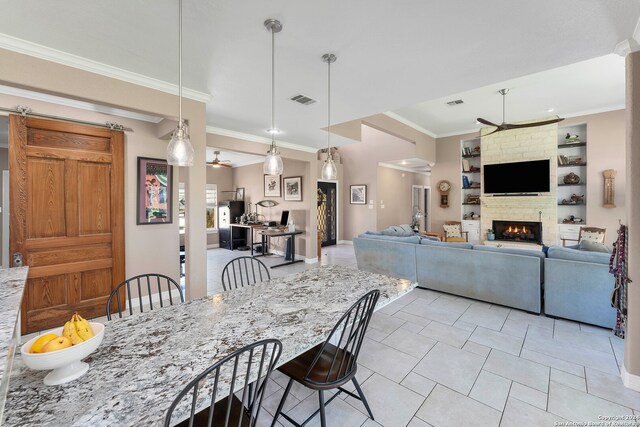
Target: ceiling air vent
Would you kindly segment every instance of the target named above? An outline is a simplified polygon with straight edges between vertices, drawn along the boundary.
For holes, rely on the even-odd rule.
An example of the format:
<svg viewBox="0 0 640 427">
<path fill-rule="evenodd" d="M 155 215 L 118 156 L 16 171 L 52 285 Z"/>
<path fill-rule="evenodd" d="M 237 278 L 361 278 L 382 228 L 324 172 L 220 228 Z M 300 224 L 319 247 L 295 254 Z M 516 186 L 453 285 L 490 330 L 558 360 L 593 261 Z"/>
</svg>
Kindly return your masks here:
<svg viewBox="0 0 640 427">
<path fill-rule="evenodd" d="M 458 99 L 456 100 L 455 100 L 447 102 L 447 105 L 452 106 L 454 106 L 465 103 L 462 101 L 464 100 Z"/>
<path fill-rule="evenodd" d="M 317 102 L 317 101 L 307 96 L 302 94 L 299 94 L 289 98 L 293 101 L 299 103 L 303 105 L 309 105 L 314 103 Z"/>
</svg>

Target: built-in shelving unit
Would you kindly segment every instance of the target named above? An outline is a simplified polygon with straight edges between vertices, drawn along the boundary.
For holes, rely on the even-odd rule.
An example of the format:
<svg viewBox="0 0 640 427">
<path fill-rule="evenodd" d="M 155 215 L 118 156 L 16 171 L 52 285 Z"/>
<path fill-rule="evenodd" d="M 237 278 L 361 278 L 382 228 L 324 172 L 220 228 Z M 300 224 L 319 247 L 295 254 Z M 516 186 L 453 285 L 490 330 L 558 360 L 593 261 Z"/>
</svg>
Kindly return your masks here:
<svg viewBox="0 0 640 427">
<path fill-rule="evenodd" d="M 558 209 L 558 221 L 560 225 L 560 237 L 564 234 L 562 226 L 572 226 L 566 228 L 574 231 L 576 225 L 585 225 L 587 221 L 586 215 L 587 211 L 586 207 L 588 202 L 586 198 L 587 190 L 587 153 L 588 145 L 587 124 L 576 124 L 578 125 L 562 126 L 558 127 L 558 176 L 557 187 Z M 561 200 L 569 200 L 573 194 L 584 196 L 583 203 L 563 204 Z M 571 173 L 576 174 L 581 180 L 577 183 L 564 183 L 564 177 Z M 583 221 L 575 222 L 563 222 L 572 216 Z M 573 138 L 567 139 L 567 133 L 571 136 L 577 135 L 578 139 Z"/>
<path fill-rule="evenodd" d="M 461 180 L 459 184 L 460 188 L 461 218 L 463 231 L 468 233 L 469 242 L 476 244 L 480 242 L 480 221 L 481 207 L 480 203 L 481 185 L 481 142 L 480 137 L 461 141 L 460 145 L 461 155 Z"/>
</svg>

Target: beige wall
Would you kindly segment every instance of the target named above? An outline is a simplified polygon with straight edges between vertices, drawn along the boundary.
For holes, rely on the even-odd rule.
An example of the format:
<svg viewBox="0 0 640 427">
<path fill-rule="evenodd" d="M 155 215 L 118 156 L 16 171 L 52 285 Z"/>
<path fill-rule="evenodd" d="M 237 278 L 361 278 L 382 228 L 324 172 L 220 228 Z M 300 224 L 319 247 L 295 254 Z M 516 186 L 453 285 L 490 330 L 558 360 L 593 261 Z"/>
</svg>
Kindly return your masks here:
<svg viewBox="0 0 640 427">
<path fill-rule="evenodd" d="M 460 141 L 478 137 L 478 133 L 470 133 L 441 138 L 436 139 L 436 152 L 437 160 L 435 165 L 432 169 L 431 180 L 432 184 L 431 199 L 431 226 L 433 231 L 442 232 L 445 221 L 459 221 L 461 218 L 461 157 Z M 437 187 L 438 182 L 442 180 L 448 180 L 451 184 L 451 189 L 449 195 L 449 208 L 440 208 L 440 193 Z"/>
<path fill-rule="evenodd" d="M 412 185 L 428 186 L 430 182 L 428 176 L 420 174 L 379 166 L 377 179 L 378 193 L 379 200 L 377 204 L 377 223 L 376 230 L 382 230 L 392 225 L 411 224 L 413 212 L 412 199 Z"/>
<path fill-rule="evenodd" d="M 179 281 L 179 244 L 177 208 L 174 212 L 174 222 L 170 224 L 136 225 L 137 184 L 137 157 L 165 158 L 167 141 L 158 139 L 156 125 L 151 123 L 116 117 L 38 101 L 5 95 L 0 95 L 0 106 L 9 107 L 17 105 L 25 105 L 40 113 L 55 115 L 102 123 L 112 121 L 131 128 L 133 132 L 125 132 L 125 257 L 127 277 L 149 272 L 162 273 Z M 173 194 L 174 206 L 177 206 L 177 196 L 178 182 L 174 167 Z"/>
<path fill-rule="evenodd" d="M 616 238 L 616 232 L 619 218 L 625 221 L 625 191 L 626 187 L 625 168 L 625 110 L 609 112 L 568 118 L 559 124 L 560 127 L 573 124 L 586 123 L 588 143 L 587 152 L 587 180 L 588 184 L 587 205 L 587 225 L 607 228 L 607 241 L 610 245 Z M 433 184 L 432 199 L 432 230 L 441 230 L 445 220 L 461 220 L 460 205 L 461 189 L 460 164 L 460 141 L 477 137 L 478 133 L 470 133 L 436 139 L 437 161 L 432 171 L 431 180 Z M 603 189 L 602 171 L 606 169 L 614 169 L 618 171 L 616 182 L 616 209 L 606 209 L 602 207 Z M 450 195 L 450 208 L 439 208 L 439 193 L 436 187 L 437 183 L 444 179 L 449 180 L 453 186 Z"/>
<path fill-rule="evenodd" d="M 350 240 L 355 236 L 365 231 L 377 229 L 377 205 L 379 200 L 378 189 L 378 162 L 411 158 L 416 157 L 416 147 L 413 143 L 362 124 L 362 142 L 340 147 L 344 172 L 344 179 L 342 183 L 343 225 L 343 240 Z M 367 205 L 350 205 L 350 186 L 359 184 L 367 185 Z"/>
<path fill-rule="evenodd" d="M 171 118 L 177 115 L 177 96 L 156 90 L 6 50 L 0 48 L 0 84 L 8 85 L 105 105 L 154 114 L 163 117 Z M 193 167 L 174 170 L 176 182 L 181 175 L 187 184 L 187 223 L 186 246 L 187 251 L 186 280 L 187 298 L 191 299 L 206 295 L 206 250 L 205 195 L 206 169 L 204 162 L 197 162 Z M 177 256 L 174 247 L 178 245 L 177 231 L 174 244 L 172 238 L 160 244 L 153 245 L 155 236 L 140 237 L 134 233 L 125 235 L 127 247 L 127 268 L 140 268 L 129 264 L 130 254 L 139 254 L 146 259 L 141 266 L 160 270 L 173 263 Z M 186 99 L 183 103 L 183 115 L 189 122 L 190 137 L 195 150 L 196 158 L 205 159 L 206 127 L 206 113 L 204 103 Z M 154 134 L 149 134 L 149 138 L 133 135 L 129 137 L 136 141 L 125 153 L 127 157 L 143 152 L 156 157 L 165 157 L 161 142 L 157 141 Z M 79 111 L 73 111 L 75 117 L 93 113 Z M 50 114 L 60 114 L 61 107 L 56 107 Z M 150 247 L 154 248 L 153 257 L 149 257 L 147 252 Z M 146 233 L 152 234 L 153 226 L 147 226 Z M 126 164 L 126 173 L 130 173 L 132 165 Z M 6 107 L 14 107 L 16 103 L 1 104 Z M 116 121 L 125 124 L 128 120 L 118 119 Z M 36 105 L 30 99 L 25 105 Z M 95 115 L 88 120 L 96 120 Z M 127 215 L 127 222 L 132 219 Z"/>
</svg>

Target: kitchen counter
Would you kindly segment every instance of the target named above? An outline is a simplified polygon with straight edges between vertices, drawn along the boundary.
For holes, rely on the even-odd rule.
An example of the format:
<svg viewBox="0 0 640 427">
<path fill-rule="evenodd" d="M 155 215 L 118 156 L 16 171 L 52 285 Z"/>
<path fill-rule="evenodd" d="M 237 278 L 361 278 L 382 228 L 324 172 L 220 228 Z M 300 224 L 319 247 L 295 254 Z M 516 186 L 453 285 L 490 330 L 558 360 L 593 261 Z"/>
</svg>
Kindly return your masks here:
<svg viewBox="0 0 640 427">
<path fill-rule="evenodd" d="M 77 380 L 61 386 L 45 387 L 42 381 L 47 372 L 28 370 L 17 355 L 8 394 L 4 425 L 47 425 L 82 426 L 159 425 L 163 422 L 168 406 L 190 380 L 229 353 L 245 345 L 266 338 L 276 338 L 282 341 L 283 349 L 280 365 L 326 339 L 337 320 L 361 296 L 373 289 L 380 289 L 378 309 L 414 288 L 417 283 L 339 266 L 324 266 L 270 281 L 138 315 L 109 322 L 106 326 L 104 341 L 98 350 L 86 360 L 90 365 L 89 372 Z M 228 379 L 220 379 L 218 398 L 228 395 Z"/>
<path fill-rule="evenodd" d="M 1 419 L 11 371 L 14 359 L 15 350 L 20 336 L 19 320 L 19 315 L 23 294 L 28 272 L 28 267 L 18 267 L 20 268 L 0 269 L 0 419 Z"/>
</svg>

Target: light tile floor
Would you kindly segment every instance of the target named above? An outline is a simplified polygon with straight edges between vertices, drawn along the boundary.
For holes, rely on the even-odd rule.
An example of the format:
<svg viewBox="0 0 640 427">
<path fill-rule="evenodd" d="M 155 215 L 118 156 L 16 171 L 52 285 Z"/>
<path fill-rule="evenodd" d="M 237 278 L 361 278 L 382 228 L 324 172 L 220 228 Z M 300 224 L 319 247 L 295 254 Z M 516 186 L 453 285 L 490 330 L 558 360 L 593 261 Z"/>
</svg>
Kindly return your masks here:
<svg viewBox="0 0 640 427">
<path fill-rule="evenodd" d="M 327 407 L 328 425 L 341 427 L 358 426 L 417 427 L 434 426 L 553 426 L 557 422 L 598 422 L 600 417 L 640 414 L 640 394 L 622 386 L 619 367 L 622 363 L 623 341 L 604 329 L 569 321 L 550 318 L 429 290 L 417 289 L 374 314 L 360 355 L 358 378 L 373 410 L 375 422 L 367 418 L 365 409 L 359 401 L 343 395 Z M 285 407 L 298 422 L 317 409 L 317 394 L 298 386 Z M 265 398 L 260 424 L 269 426 L 287 380 L 276 371 Z M 352 246 L 338 246 L 323 250 L 323 262 L 355 266 Z M 230 257 L 209 251 L 210 272 Z M 301 264 L 287 270 L 272 270 L 279 275 L 317 266 Z M 220 283 L 210 281 L 209 288 L 216 290 Z M 278 426 L 290 426 L 282 417 Z M 309 425 L 320 425 L 317 417 Z"/>
</svg>

